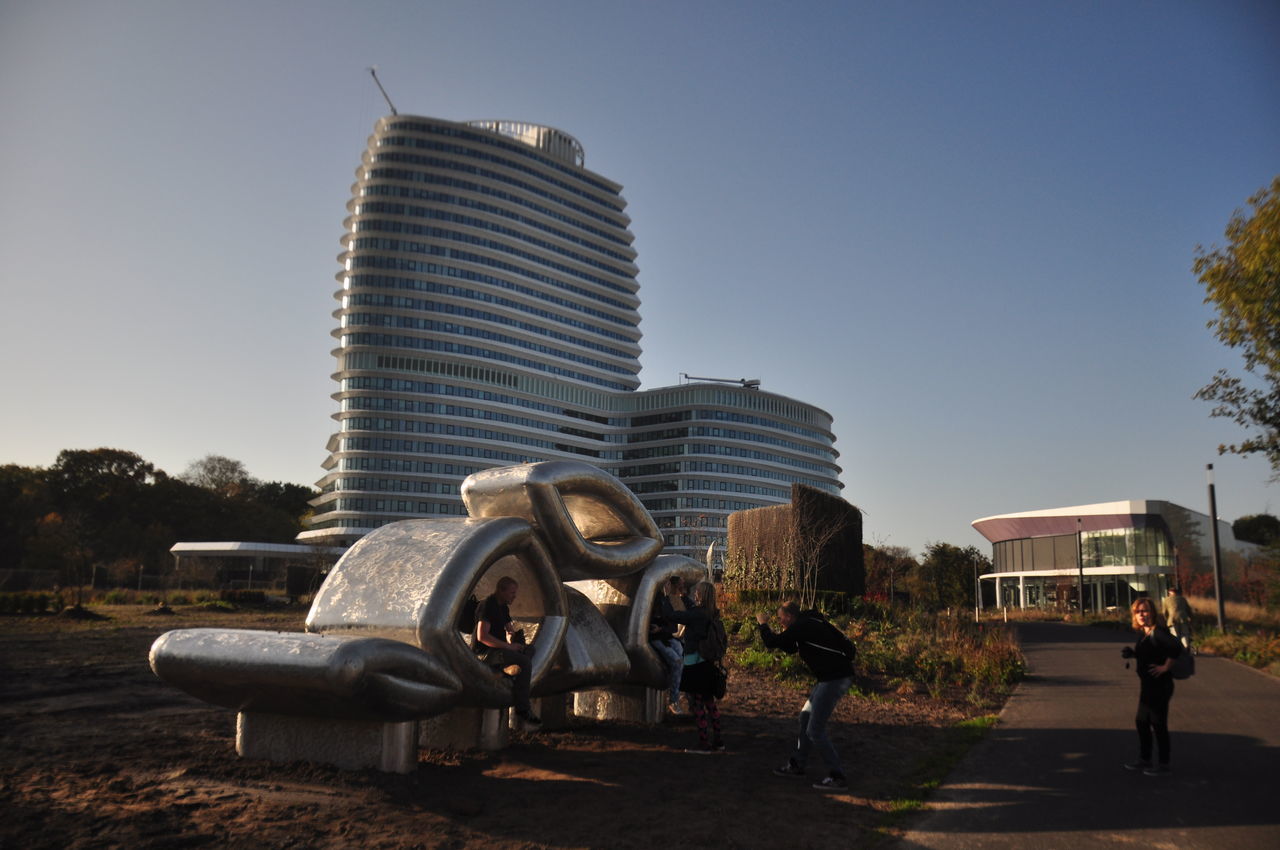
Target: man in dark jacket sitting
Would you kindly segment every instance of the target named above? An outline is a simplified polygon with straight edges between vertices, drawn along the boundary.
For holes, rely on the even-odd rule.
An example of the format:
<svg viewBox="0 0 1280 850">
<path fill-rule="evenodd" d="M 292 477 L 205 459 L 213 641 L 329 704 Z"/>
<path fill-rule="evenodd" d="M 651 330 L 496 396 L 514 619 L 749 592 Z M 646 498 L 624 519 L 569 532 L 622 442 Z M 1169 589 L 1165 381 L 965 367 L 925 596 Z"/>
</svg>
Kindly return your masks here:
<svg viewBox="0 0 1280 850">
<path fill-rule="evenodd" d="M 799 653 L 800 658 L 818 679 L 799 715 L 799 730 L 795 748 L 787 764 L 773 771 L 776 775 L 803 777 L 810 750 L 815 746 L 828 767 L 829 775 L 812 787 L 824 790 L 842 790 L 848 786 L 839 757 L 826 732 L 826 724 L 836 705 L 853 684 L 853 645 L 847 638 L 816 611 L 802 611 L 796 602 L 787 602 L 776 611 L 784 631 L 776 635 L 769 627 L 767 613 L 757 613 L 756 617 L 761 638 L 767 648 Z"/>
</svg>

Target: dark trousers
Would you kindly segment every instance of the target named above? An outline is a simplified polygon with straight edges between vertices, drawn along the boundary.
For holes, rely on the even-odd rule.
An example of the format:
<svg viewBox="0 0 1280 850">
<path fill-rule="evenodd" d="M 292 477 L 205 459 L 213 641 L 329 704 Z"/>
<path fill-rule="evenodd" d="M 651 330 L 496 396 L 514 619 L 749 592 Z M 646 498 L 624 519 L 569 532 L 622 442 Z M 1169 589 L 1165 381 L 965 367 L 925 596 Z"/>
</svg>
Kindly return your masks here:
<svg viewBox="0 0 1280 850">
<path fill-rule="evenodd" d="M 518 673 L 512 678 L 513 688 L 514 706 L 518 715 L 527 714 L 530 710 L 530 693 L 531 671 L 533 660 L 533 648 L 529 645 L 523 653 L 502 648 L 488 647 L 483 657 L 484 663 L 492 667 L 503 668 L 513 664 L 519 667 Z"/>
<path fill-rule="evenodd" d="M 1152 754 L 1152 732 L 1154 735 L 1159 764 L 1168 765 L 1170 758 L 1170 739 L 1168 727 L 1168 709 L 1174 689 L 1174 682 L 1170 676 L 1166 675 L 1150 680 L 1142 680 L 1139 703 L 1135 721 L 1140 743 L 1140 759 L 1150 762 Z"/>
</svg>

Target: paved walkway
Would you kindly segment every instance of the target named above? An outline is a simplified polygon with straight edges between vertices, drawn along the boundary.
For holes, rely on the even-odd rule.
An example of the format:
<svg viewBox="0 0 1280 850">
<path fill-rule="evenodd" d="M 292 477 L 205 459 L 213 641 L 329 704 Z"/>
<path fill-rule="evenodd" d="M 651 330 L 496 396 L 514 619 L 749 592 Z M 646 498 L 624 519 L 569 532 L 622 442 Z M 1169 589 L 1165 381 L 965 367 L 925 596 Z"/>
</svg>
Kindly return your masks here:
<svg viewBox="0 0 1280 850">
<path fill-rule="evenodd" d="M 908 824 L 909 831 L 896 845 L 901 848 L 1031 848 L 1038 850 L 1096 847 L 1274 850 L 1280 847 L 1280 681 L 1222 658 L 1198 657 L 1196 677 L 1177 683 L 1170 714 L 1173 775 L 1156 779 L 1122 770 L 1122 764 L 1137 757 L 1137 736 L 1132 722 L 1139 688 L 1134 670 L 1125 668 L 1119 649 L 1133 639 L 1126 633 L 1095 627 L 1054 624 L 1028 624 L 1018 627 L 1030 674 L 1011 696 L 996 728 L 965 758 L 931 800 L 927 811 Z"/>
</svg>

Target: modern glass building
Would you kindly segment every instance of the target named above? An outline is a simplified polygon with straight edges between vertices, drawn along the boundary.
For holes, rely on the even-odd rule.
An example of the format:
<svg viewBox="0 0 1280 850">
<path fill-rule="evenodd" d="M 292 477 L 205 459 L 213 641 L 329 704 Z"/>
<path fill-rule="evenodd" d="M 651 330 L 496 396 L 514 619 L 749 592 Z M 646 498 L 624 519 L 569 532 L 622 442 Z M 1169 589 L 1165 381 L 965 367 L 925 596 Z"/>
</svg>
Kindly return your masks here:
<svg viewBox="0 0 1280 850">
<path fill-rule="evenodd" d="M 1209 516 L 1166 501 L 1133 500 L 1006 514 L 975 520 L 970 524 L 993 544 L 992 572 L 979 577 L 995 585 L 997 605 L 1013 607 L 1078 607 L 1082 576 L 1085 610 L 1097 611 L 1128 606 L 1136 596 L 1162 597 L 1170 585 L 1212 568 L 1212 531 Z M 1257 549 L 1253 544 L 1237 541 L 1229 524 L 1218 519 L 1219 547 L 1224 558 L 1246 557 Z"/>
<path fill-rule="evenodd" d="M 309 528 L 299 541 L 343 546 L 388 521 L 435 515 L 464 515 L 458 487 L 466 476 L 485 467 L 567 458 L 589 461 L 621 477 L 653 512 L 672 550 L 691 552 L 724 537 L 726 517 L 731 510 L 787 502 L 793 481 L 840 492 L 831 416 L 811 405 L 744 386 L 698 383 L 639 392 L 640 321 L 636 258 L 620 185 L 585 168 L 584 149 L 572 136 L 550 127 L 510 121 L 457 122 L 394 114 L 378 121 L 357 171 L 337 277 L 336 422 Z"/>
</svg>

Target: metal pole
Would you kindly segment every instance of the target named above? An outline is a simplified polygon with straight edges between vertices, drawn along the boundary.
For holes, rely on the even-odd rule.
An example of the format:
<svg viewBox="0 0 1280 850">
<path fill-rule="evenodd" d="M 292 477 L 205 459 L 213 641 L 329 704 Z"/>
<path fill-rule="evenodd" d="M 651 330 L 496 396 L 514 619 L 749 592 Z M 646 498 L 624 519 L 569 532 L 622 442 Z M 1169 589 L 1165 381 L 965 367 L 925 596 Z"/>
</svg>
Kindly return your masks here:
<svg viewBox="0 0 1280 850">
<path fill-rule="evenodd" d="M 975 557 L 973 561 L 975 584 L 975 598 L 974 607 L 975 623 L 979 623 L 979 610 L 981 595 L 979 574 L 978 567 L 978 559 Z"/>
<path fill-rule="evenodd" d="M 1078 580 L 1078 594 L 1079 610 L 1082 620 L 1085 614 L 1084 601 L 1084 580 L 1082 546 L 1082 521 L 1078 516 L 1077 521 L 1077 532 L 1076 536 L 1077 550 Z"/>
<path fill-rule="evenodd" d="M 1218 524 L 1213 468 L 1213 464 L 1207 464 L 1208 493 L 1213 561 L 1214 587 L 1217 606 L 1217 615 L 1218 627 L 1220 631 L 1225 630 L 1225 620 Z"/>
</svg>

